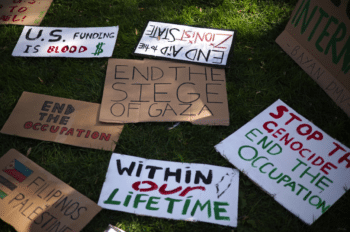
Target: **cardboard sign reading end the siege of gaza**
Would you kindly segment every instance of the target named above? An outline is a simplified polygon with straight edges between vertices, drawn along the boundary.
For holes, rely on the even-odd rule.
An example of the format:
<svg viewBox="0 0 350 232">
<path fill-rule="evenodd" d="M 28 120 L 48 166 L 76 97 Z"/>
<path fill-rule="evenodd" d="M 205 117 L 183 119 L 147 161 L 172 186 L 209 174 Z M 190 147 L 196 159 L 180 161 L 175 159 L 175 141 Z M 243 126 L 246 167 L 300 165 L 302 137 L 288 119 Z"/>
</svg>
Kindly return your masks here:
<svg viewBox="0 0 350 232">
<path fill-rule="evenodd" d="M 350 47 L 350 1 L 336 1 L 326 0 L 322 1 L 316 0 L 300 0 L 292 14 L 291 18 L 282 34 L 275 40 L 282 48 L 312 79 L 318 83 L 321 87 L 350 118 L 350 59 L 348 59 L 348 55 Z"/>
<path fill-rule="evenodd" d="M 22 0 L 0 0 L 0 24 L 6 24 L 29 25 L 40 25 L 40 24 L 44 17 L 52 2 L 52 0 L 30 0 L 26 1 Z"/>
<path fill-rule="evenodd" d="M 0 133 L 42 140 L 57 142 L 65 144 L 88 148 L 108 150 L 109 151 L 114 150 L 117 142 L 124 125 L 116 124 L 105 124 L 98 121 L 98 116 L 100 108 L 100 104 L 80 101 L 32 93 L 24 91 L 16 106 L 1 131 Z"/>
<path fill-rule="evenodd" d="M 350 149 L 331 137 L 280 100 L 278 100 L 249 122 L 224 140 L 214 147 L 217 151 L 274 198 L 278 202 L 307 224 L 311 224 L 330 208 L 350 187 Z"/>
<path fill-rule="evenodd" d="M 25 26 L 17 43 L 13 51 L 12 56 L 29 57 L 57 57 L 80 58 L 96 58 L 111 57 L 115 46 L 119 28 L 118 26 L 108 27 L 71 28 L 59 27 L 43 27 Z"/>
<path fill-rule="evenodd" d="M 109 59 L 103 95 L 99 120 L 103 122 L 128 123 L 143 122 L 167 122 L 186 121 L 194 124 L 207 125 L 229 125 L 229 115 L 226 89 L 225 70 L 211 67 L 166 61 L 141 60 Z"/>
<path fill-rule="evenodd" d="M 229 57 L 233 54 L 234 39 L 236 35 L 235 31 L 231 30 L 227 30 L 210 28 L 205 28 L 159 22 L 149 21 L 133 54 L 143 56 L 152 56 L 164 59 L 168 59 L 194 63 L 208 65 L 223 67 L 227 66 Z"/>
<path fill-rule="evenodd" d="M 237 170 L 229 168 L 203 164 L 186 163 L 152 160 L 131 156 L 114 153 L 113 152 L 98 203 L 102 208 L 137 214 L 178 220 L 199 221 L 235 227 L 237 226 L 239 174 Z"/>
<path fill-rule="evenodd" d="M 74 231 L 78 232 L 84 228 L 101 209 L 98 205 L 48 172 L 14 149 L 12 149 L 0 158 L 0 218 L 11 225 L 19 232 L 23 232 Z"/>
</svg>

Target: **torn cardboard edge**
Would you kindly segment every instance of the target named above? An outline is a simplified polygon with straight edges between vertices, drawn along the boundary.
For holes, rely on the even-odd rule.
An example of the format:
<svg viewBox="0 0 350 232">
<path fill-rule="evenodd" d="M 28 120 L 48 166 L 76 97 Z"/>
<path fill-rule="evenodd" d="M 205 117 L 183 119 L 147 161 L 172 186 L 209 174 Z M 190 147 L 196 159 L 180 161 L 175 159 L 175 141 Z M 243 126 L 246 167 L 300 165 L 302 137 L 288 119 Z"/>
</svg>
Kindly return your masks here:
<svg viewBox="0 0 350 232">
<path fill-rule="evenodd" d="M 285 30 L 277 37 L 276 42 L 312 79 L 323 89 L 342 110 L 350 117 L 350 102 L 346 102 L 350 98 L 350 93 L 344 86 L 340 81 L 329 72 L 327 70 L 315 57 L 311 54 L 296 40 Z M 301 58 L 299 63 L 298 61 L 302 54 L 304 54 L 303 56 L 313 59 L 314 63 L 311 65 L 307 64 L 303 65 Z M 298 51 L 292 50 L 297 47 Z"/>
</svg>

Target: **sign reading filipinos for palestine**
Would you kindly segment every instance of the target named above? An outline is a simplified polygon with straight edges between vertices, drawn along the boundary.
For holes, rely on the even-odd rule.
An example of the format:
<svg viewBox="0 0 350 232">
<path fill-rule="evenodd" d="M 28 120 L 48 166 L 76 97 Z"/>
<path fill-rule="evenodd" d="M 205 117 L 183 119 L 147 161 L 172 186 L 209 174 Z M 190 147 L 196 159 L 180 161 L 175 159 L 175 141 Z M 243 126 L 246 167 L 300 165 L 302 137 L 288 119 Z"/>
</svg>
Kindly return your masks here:
<svg viewBox="0 0 350 232">
<path fill-rule="evenodd" d="M 116 41 L 119 27 L 118 26 L 108 27 L 73 28 L 55 27 L 43 27 L 25 26 L 12 54 L 13 56 L 32 57 L 59 57 L 82 58 L 93 58 L 110 57 L 112 56 Z"/>
<path fill-rule="evenodd" d="M 152 160 L 131 156 L 114 153 L 111 158 L 105 180 L 98 203 L 102 208 L 150 216 L 180 220 L 199 221 L 235 227 L 237 226 L 239 171 L 229 168 L 210 165 Z"/>
<path fill-rule="evenodd" d="M 214 147 L 219 153 L 245 174 L 277 201 L 307 224 L 311 224 L 330 208 L 350 187 L 350 149 L 328 135 L 323 131 L 280 100 L 278 100 L 245 125 Z"/>
</svg>

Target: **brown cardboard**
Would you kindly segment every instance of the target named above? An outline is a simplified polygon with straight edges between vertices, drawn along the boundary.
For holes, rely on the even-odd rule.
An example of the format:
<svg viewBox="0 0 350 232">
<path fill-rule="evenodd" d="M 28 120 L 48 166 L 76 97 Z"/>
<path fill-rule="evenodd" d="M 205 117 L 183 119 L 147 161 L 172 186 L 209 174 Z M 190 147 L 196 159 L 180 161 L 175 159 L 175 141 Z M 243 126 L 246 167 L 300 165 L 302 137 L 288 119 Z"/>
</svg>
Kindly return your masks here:
<svg viewBox="0 0 350 232">
<path fill-rule="evenodd" d="M 350 116 L 350 61 L 349 57 L 350 41 L 350 13 L 345 10 L 350 7 L 350 3 L 346 1 L 339 1 L 339 5 L 334 1 L 299 0 L 285 29 L 279 36 L 276 41 L 288 55 L 294 59 L 304 71 L 308 73 L 336 103 L 340 107 L 344 110 L 347 115 Z"/>
<path fill-rule="evenodd" d="M 107 70 L 99 120 L 103 122 L 127 123 L 146 122 L 159 122 L 174 121 L 181 122 L 186 121 L 194 124 L 207 125 L 218 125 L 229 126 L 229 115 L 226 88 L 225 70 L 211 67 L 166 61 L 142 60 L 109 59 Z"/>
<path fill-rule="evenodd" d="M 118 141 L 123 125 L 117 124 L 105 124 L 98 121 L 98 115 L 101 104 L 80 101 L 32 93 L 24 91 L 16 106 L 1 131 L 1 133 L 42 140 L 62 143 L 81 147 L 108 150 L 109 151 L 114 150 L 116 141 Z"/>
<path fill-rule="evenodd" d="M 40 24 L 51 4 L 53 0 L 0 0 L 0 24 L 6 24 L 29 25 L 40 25 Z"/>
<path fill-rule="evenodd" d="M 14 149 L 12 149 L 0 158 L 0 192 L 4 193 L 0 199 L 0 218 L 14 227 L 18 232 L 24 232 L 65 231 L 65 232 L 74 231 L 78 232 L 84 228 L 101 209 L 98 205 L 85 196 L 80 193 L 51 174 Z M 15 188 L 11 190 L 7 187 L 11 182 Z M 24 180 L 20 178 L 20 175 L 25 176 Z M 15 172 L 20 173 L 15 176 Z"/>
</svg>

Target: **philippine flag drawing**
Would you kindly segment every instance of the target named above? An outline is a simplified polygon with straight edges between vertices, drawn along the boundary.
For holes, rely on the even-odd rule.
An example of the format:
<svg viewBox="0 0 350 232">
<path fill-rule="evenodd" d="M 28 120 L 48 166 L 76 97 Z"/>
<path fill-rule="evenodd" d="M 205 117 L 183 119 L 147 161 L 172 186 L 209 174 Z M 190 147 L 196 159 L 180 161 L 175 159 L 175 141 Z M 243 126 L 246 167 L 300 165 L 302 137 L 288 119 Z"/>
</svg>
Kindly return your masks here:
<svg viewBox="0 0 350 232">
<path fill-rule="evenodd" d="M 4 169 L 2 170 L 10 176 L 14 178 L 21 183 L 22 182 L 34 172 L 17 160 L 15 159 Z"/>
</svg>

